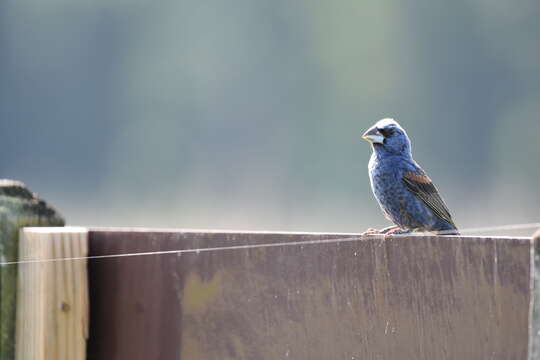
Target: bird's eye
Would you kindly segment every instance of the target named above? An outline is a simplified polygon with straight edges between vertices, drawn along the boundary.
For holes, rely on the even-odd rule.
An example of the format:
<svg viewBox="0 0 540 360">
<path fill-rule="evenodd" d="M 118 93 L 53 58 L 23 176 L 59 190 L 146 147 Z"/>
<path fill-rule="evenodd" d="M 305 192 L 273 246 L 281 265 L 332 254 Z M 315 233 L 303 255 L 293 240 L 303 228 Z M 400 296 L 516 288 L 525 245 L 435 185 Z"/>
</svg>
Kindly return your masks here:
<svg viewBox="0 0 540 360">
<path fill-rule="evenodd" d="M 377 130 L 385 137 L 385 138 L 391 136 L 394 132 L 394 130 L 390 128 L 381 128 Z"/>
</svg>

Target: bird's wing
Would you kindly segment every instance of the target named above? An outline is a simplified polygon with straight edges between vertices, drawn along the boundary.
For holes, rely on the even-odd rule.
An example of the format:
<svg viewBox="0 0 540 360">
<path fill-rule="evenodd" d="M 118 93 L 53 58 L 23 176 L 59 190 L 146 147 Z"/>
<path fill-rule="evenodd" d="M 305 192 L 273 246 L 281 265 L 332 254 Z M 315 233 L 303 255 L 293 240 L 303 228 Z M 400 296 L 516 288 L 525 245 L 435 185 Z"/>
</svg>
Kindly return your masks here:
<svg viewBox="0 0 540 360">
<path fill-rule="evenodd" d="M 455 227 L 455 226 L 448 209 L 430 178 L 423 173 L 414 172 L 406 172 L 403 177 L 403 181 L 407 188 L 418 198 L 433 211 L 435 215 Z"/>
</svg>

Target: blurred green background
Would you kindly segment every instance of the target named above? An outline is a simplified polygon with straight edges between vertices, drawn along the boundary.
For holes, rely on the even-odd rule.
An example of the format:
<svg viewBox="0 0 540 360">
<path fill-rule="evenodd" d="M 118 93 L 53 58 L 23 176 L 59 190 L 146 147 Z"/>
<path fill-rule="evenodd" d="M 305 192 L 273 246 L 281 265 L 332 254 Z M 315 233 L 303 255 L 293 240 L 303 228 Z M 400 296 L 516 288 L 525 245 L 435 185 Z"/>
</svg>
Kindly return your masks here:
<svg viewBox="0 0 540 360">
<path fill-rule="evenodd" d="M 0 3 L 0 177 L 18 178 L 58 207 L 71 225 L 180 227 L 197 228 L 353 232 L 387 225 L 371 193 L 366 167 L 371 150 L 360 134 L 381 117 L 394 117 L 409 131 L 416 159 L 433 178 L 461 228 L 539 221 L 540 48 L 540 2 L 536 0 L 375 1 L 281 0 L 161 0 L 157 1 L 117 0 L 5 0 Z"/>
</svg>

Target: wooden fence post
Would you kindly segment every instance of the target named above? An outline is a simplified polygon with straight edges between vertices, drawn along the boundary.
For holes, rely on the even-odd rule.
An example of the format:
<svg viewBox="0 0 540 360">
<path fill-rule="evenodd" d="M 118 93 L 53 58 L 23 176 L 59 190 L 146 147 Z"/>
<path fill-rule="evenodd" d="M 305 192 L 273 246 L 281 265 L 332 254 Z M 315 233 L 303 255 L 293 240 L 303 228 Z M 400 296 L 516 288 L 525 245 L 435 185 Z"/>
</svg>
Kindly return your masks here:
<svg viewBox="0 0 540 360">
<path fill-rule="evenodd" d="M 88 231 L 84 228 L 75 228 L 67 227 L 62 229 L 48 228 L 26 228 L 21 230 L 20 249 L 19 282 L 17 300 L 16 346 L 16 360 L 84 360 L 86 356 L 86 340 L 88 336 L 88 311 L 87 246 Z"/>
<path fill-rule="evenodd" d="M 0 180 L 0 262 L 4 263 L 17 261 L 18 255 L 19 229 L 26 226 L 64 226 L 64 220 L 57 212 L 19 182 L 10 180 Z M 0 360 L 13 360 L 15 355 L 15 316 L 18 265 L 1 265 L 0 270 Z"/>
</svg>

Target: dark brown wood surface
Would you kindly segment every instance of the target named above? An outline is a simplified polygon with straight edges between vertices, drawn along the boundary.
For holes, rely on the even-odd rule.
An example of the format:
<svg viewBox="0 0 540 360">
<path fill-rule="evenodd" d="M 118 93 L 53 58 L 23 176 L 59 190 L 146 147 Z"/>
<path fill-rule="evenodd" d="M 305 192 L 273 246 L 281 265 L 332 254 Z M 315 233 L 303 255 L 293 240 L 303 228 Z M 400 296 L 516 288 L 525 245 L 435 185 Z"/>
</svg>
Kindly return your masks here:
<svg viewBox="0 0 540 360">
<path fill-rule="evenodd" d="M 91 319 L 87 359 L 174 359 L 178 360 L 275 359 L 327 360 L 332 359 L 457 359 L 523 360 L 527 358 L 529 315 L 531 291 L 531 239 L 433 237 L 427 236 L 385 238 L 377 236 L 355 241 L 225 250 L 191 253 L 112 258 L 89 260 Z M 89 241 L 89 256 L 143 252 L 306 241 L 345 237 L 338 234 L 300 234 L 234 233 L 126 230 L 91 230 Z"/>
</svg>

